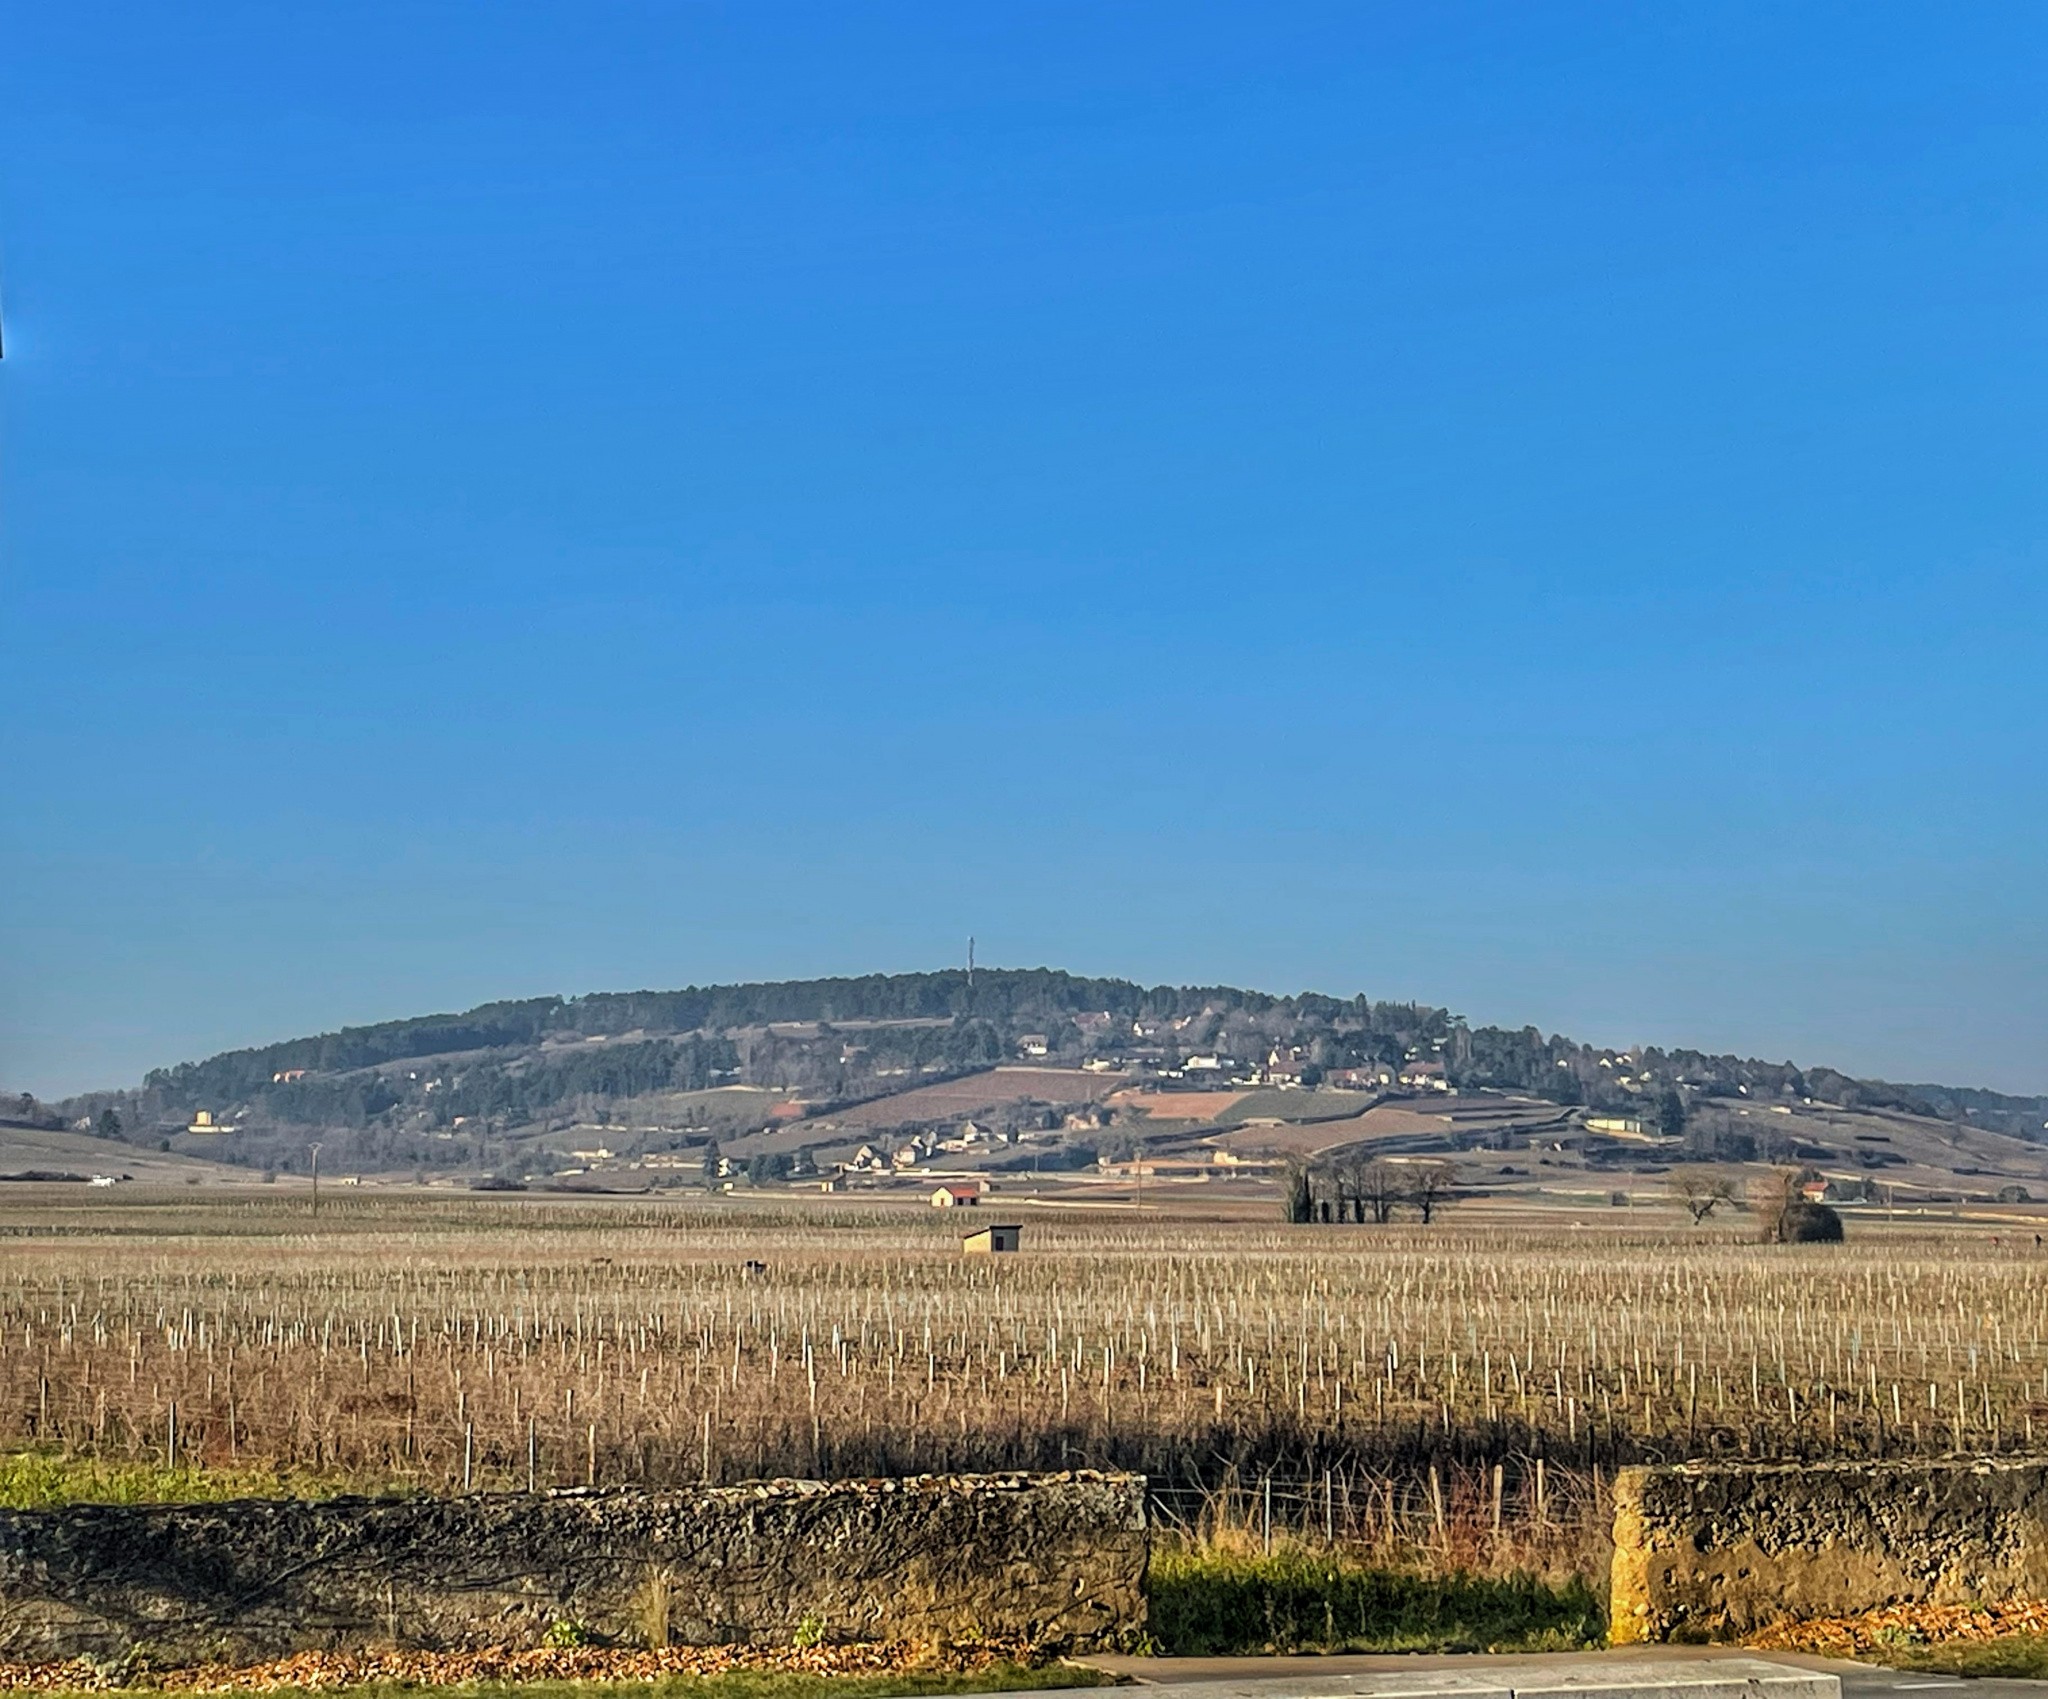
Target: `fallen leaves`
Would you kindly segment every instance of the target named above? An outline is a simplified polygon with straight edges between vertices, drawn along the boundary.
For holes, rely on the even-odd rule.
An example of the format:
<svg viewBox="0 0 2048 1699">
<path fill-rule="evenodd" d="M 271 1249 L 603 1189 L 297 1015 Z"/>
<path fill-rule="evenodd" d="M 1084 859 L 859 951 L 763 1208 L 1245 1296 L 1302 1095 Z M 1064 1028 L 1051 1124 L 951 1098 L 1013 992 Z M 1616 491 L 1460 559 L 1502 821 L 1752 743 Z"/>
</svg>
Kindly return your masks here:
<svg viewBox="0 0 2048 1699">
<path fill-rule="evenodd" d="M 1000 1664 L 1032 1664 L 1043 1659 L 1022 1643 L 992 1641 L 963 1646 L 904 1641 L 808 1647 L 751 1645 L 681 1646 L 656 1650 L 589 1646 L 433 1651 L 398 1649 L 353 1652 L 310 1651 L 251 1665 L 211 1664 L 158 1670 L 77 1660 L 60 1663 L 0 1663 L 0 1691 L 37 1692 L 146 1688 L 177 1693 L 271 1692 L 288 1689 L 333 1690 L 374 1683 L 434 1686 L 484 1682 L 564 1681 L 650 1681 L 673 1676 L 713 1676 L 739 1671 L 848 1676 L 928 1671 L 974 1672 Z"/>
<path fill-rule="evenodd" d="M 1936 1605 L 1910 1602 L 1852 1616 L 1779 1623 L 1746 1638 L 1744 1644 L 1754 1649 L 1795 1651 L 1850 1658 L 1865 1652 L 1904 1646 L 1990 1640 L 2010 1635 L 2048 1635 L 2048 1601 L 2021 1601 L 1994 1605 Z"/>
</svg>

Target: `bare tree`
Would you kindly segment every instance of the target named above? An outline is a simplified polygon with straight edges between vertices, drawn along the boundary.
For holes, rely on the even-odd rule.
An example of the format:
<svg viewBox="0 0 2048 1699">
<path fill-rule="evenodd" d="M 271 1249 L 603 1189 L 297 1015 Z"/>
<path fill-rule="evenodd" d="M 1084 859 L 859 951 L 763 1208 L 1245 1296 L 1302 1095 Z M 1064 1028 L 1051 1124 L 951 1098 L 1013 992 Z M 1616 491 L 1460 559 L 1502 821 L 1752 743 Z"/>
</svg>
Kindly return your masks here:
<svg viewBox="0 0 2048 1699">
<path fill-rule="evenodd" d="M 1324 1166 L 1320 1171 L 1325 1182 L 1327 1194 L 1330 1200 L 1329 1208 L 1330 1218 L 1341 1225 L 1351 1219 L 1353 1199 L 1350 1170 L 1340 1162 Z"/>
<path fill-rule="evenodd" d="M 1703 1168 L 1682 1168 L 1673 1177 L 1672 1188 L 1695 1225 L 1701 1225 L 1721 1204 L 1733 1205 L 1737 1196 L 1731 1178 Z"/>
<path fill-rule="evenodd" d="M 1326 1170 L 1337 1200 L 1336 1219 L 1341 1222 L 1384 1224 L 1390 1219 L 1399 1194 L 1395 1178 L 1384 1164 L 1354 1156 L 1336 1159 Z"/>
<path fill-rule="evenodd" d="M 1751 1202 L 1760 1219 L 1764 1239 L 1769 1243 L 1781 1238 L 1780 1225 L 1793 1202 L 1799 1200 L 1801 1180 L 1798 1169 L 1774 1168 L 1770 1173 L 1757 1179 L 1751 1186 Z"/>
<path fill-rule="evenodd" d="M 1397 1205 L 1403 1200 L 1404 1190 L 1400 1173 L 1386 1163 L 1373 1161 L 1360 1166 L 1354 1170 L 1356 1193 L 1363 1211 L 1369 1213 L 1373 1224 L 1384 1225 L 1389 1222 Z"/>
<path fill-rule="evenodd" d="M 1436 1210 L 1449 1204 L 1455 1196 L 1455 1172 L 1449 1164 L 1433 1163 L 1410 1168 L 1405 1200 L 1417 1209 L 1424 1225 L 1429 1225 Z"/>
<path fill-rule="evenodd" d="M 1356 1221 L 1362 1222 L 1365 1218 L 1361 1195 L 1362 1167 L 1355 1161 L 1339 1159 L 1325 1169 L 1334 1199 L 1334 1220 L 1340 1224 Z"/>
</svg>

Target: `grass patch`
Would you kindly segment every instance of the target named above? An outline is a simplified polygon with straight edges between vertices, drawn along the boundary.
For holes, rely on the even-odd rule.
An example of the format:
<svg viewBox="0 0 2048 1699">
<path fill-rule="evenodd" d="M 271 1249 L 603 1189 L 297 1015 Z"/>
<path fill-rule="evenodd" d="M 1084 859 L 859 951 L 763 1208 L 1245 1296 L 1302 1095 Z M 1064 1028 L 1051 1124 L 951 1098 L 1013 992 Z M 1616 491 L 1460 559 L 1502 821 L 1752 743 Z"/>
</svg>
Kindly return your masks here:
<svg viewBox="0 0 2048 1699">
<path fill-rule="evenodd" d="M 1225 1551 L 1166 1548 L 1152 1554 L 1148 1582 L 1151 1636 L 1164 1655 L 1232 1655 L 1302 1651 L 1540 1651 L 1577 1649 L 1606 1643 L 1601 1599 L 1582 1579 L 1553 1585 L 1529 1575 L 1493 1577 L 1384 1568 L 1338 1554 L 1289 1549 L 1257 1557 Z"/>
<path fill-rule="evenodd" d="M 890 1697 L 1101 1686 L 1113 1679 L 1100 1671 L 1073 1665 L 997 1665 L 971 1672 L 914 1672 L 853 1676 L 818 1675 L 783 1671 L 733 1671 L 705 1676 L 672 1675 L 656 1679 L 484 1681 L 429 1686 L 407 1682 L 381 1681 L 317 1689 L 321 1694 L 351 1699 L 404 1699 L 427 1693 L 438 1699 L 603 1699 L 612 1694 L 640 1699 L 886 1699 Z M 206 1690 L 136 1687 L 92 1690 L 96 1699 L 164 1699 L 165 1693 Z M 271 1693 L 311 1692 L 315 1690 L 284 1686 L 264 1689 Z"/>
<path fill-rule="evenodd" d="M 1275 1088 L 1260 1088 L 1251 1090 L 1213 1120 L 1216 1125 L 1228 1127 L 1241 1126 L 1254 1117 L 1273 1117 L 1289 1123 L 1304 1124 L 1351 1118 L 1378 1103 L 1380 1094 L 1335 1088 L 1318 1088 L 1314 1090 L 1283 1090 Z M 1171 1093 L 1144 1101 L 1164 1105 L 1171 1104 Z"/>
<path fill-rule="evenodd" d="M 1881 1636 L 1876 1645 L 1855 1651 L 1858 1661 L 1873 1662 L 1897 1669 L 1962 1676 L 2039 1680 L 2048 1679 L 2048 1634 L 2013 1634 L 1986 1639 L 1954 1641 L 1936 1644 L 1917 1644 L 1906 1638 L 1888 1639 Z"/>
<path fill-rule="evenodd" d="M 360 1489 L 345 1479 L 259 1467 L 220 1469 L 180 1466 L 174 1469 L 142 1462 L 118 1462 L 37 1452 L 0 1453 L 0 1509 L 44 1509 L 76 1504 L 143 1504 L 213 1502 L 244 1498 L 325 1498 Z"/>
</svg>

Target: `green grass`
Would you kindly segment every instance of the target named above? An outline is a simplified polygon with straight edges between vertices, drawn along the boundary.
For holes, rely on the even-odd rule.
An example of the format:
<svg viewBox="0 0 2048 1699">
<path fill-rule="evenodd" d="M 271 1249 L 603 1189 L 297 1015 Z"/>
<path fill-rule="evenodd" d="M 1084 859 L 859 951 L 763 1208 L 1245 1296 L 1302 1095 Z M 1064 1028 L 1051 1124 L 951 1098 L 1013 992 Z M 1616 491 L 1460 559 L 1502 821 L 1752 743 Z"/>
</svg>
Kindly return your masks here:
<svg viewBox="0 0 2048 1699">
<path fill-rule="evenodd" d="M 1163 1655 L 1230 1655 L 1300 1651 L 1515 1651 L 1566 1650 L 1605 1644 L 1605 1622 L 1601 1600 L 1582 1580 L 1555 1587 L 1531 1576 L 1492 1578 L 1467 1574 L 1429 1574 L 1371 1566 L 1357 1559 L 1298 1550 L 1255 1556 L 1168 1549 L 1154 1552 L 1149 1573 L 1150 1635 Z"/>
<path fill-rule="evenodd" d="M 357 1488 L 345 1479 L 263 1468 L 220 1469 L 174 1468 L 139 1462 L 117 1462 L 33 1452 L 0 1454 L 0 1509 L 42 1509 L 82 1503 L 125 1504 L 216 1502 L 241 1498 L 328 1498 Z"/>
<path fill-rule="evenodd" d="M 676 1676 L 653 1680 L 591 1681 L 549 1680 L 526 1682 L 487 1681 L 426 1687 L 396 1682 L 375 1682 L 318 1691 L 345 1699 L 406 1699 L 429 1692 L 436 1699 L 606 1699 L 613 1694 L 629 1699 L 883 1699 L 887 1696 L 996 1692 L 1104 1685 L 1113 1679 L 1098 1670 L 1066 1665 L 1035 1667 L 1000 1665 L 970 1673 L 910 1672 L 864 1676 L 825 1676 L 780 1672 L 736 1671 L 710 1676 Z M 163 1690 L 143 1688 L 92 1689 L 96 1699 L 163 1699 Z M 279 1687 L 268 1692 L 287 1693 L 306 1690 Z"/>
<path fill-rule="evenodd" d="M 1300 1123 L 1342 1119 L 1357 1115 L 1378 1101 L 1378 1094 L 1334 1088 L 1283 1090 L 1276 1088 L 1255 1088 L 1215 1119 L 1218 1126 L 1240 1126 L 1252 1118 L 1273 1117 L 1289 1122 Z M 1170 1093 L 1146 1101 L 1164 1105 L 1171 1103 Z"/>
<path fill-rule="evenodd" d="M 1984 1640 L 1960 1641 L 1929 1645 L 1898 1640 L 1855 1652 L 1856 1661 L 1877 1663 L 1893 1668 L 1970 1677 L 1992 1677 L 2035 1680 L 2048 1679 L 2048 1635 L 2016 1634 Z"/>
</svg>

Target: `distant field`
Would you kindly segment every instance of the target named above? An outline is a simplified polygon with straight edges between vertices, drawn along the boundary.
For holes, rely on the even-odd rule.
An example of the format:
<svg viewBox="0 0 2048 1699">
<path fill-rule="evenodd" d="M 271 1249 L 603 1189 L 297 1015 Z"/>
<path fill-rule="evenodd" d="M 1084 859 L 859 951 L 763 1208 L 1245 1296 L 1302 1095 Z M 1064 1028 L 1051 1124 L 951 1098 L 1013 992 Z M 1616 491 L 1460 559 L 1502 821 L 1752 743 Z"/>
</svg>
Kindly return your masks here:
<svg viewBox="0 0 2048 1699">
<path fill-rule="evenodd" d="M 1413 1108 L 1388 1104 L 1346 1118 L 1296 1125 L 1240 1126 L 1209 1141 L 1219 1149 L 1304 1156 L 1313 1156 L 1354 1144 L 1367 1144 L 1381 1140 L 1448 1139 L 1452 1127 L 1447 1117 L 1425 1113 Z"/>
<path fill-rule="evenodd" d="M 706 1128 L 716 1131 L 736 1126 L 757 1125 L 767 1120 L 774 1106 L 786 1100 L 787 1093 L 763 1087 L 733 1085 L 694 1091 L 664 1092 L 614 1099 L 609 1106 L 614 1120 L 608 1124 L 583 1123 L 575 1130 L 578 1138 L 590 1133 L 651 1127 Z"/>
<path fill-rule="evenodd" d="M 1291 1090 L 1261 1088 L 1243 1094 L 1234 1106 L 1220 1118 L 1227 1124 L 1240 1124 L 1248 1119 L 1269 1117 L 1291 1122 L 1339 1118 L 1360 1113 L 1377 1101 L 1378 1094 L 1337 1089 Z"/>
<path fill-rule="evenodd" d="M 1107 1099 L 1112 1107 L 1122 1110 L 1135 1110 L 1155 1122 L 1171 1121 L 1212 1122 L 1226 1114 L 1248 1094 L 1243 1091 L 1171 1092 L 1148 1092 L 1121 1088 Z"/>
<path fill-rule="evenodd" d="M 130 1176 L 137 1182 L 176 1184 L 185 1182 L 246 1185 L 259 1182 L 259 1176 L 245 1168 L 235 1168 L 209 1159 L 203 1135 L 179 1139 L 193 1154 L 167 1153 L 69 1131 L 0 1126 L 0 1177 L 30 1171 L 74 1173 L 86 1179 L 93 1175 Z M 68 1182 L 36 1182 L 55 1191 L 79 1189 Z"/>
<path fill-rule="evenodd" d="M 814 1129 L 823 1122 L 842 1129 L 870 1129 L 918 1121 L 936 1121 L 1026 1101 L 1066 1104 L 1088 1103 L 1110 1096 L 1122 1082 L 1120 1077 L 1079 1070 L 1006 1066 L 952 1081 L 922 1087 L 839 1111 L 810 1124 Z"/>
<path fill-rule="evenodd" d="M 1154 1092 L 1125 1089 L 1115 1092 L 1108 1100 L 1114 1108 L 1139 1110 L 1151 1121 L 1203 1122 L 1228 1126 L 1253 1118 L 1269 1117 L 1288 1122 L 1341 1117 L 1358 1113 L 1376 1101 L 1376 1094 L 1334 1089 L 1290 1090 L 1261 1087 L 1229 1090 Z"/>
</svg>

